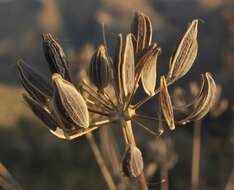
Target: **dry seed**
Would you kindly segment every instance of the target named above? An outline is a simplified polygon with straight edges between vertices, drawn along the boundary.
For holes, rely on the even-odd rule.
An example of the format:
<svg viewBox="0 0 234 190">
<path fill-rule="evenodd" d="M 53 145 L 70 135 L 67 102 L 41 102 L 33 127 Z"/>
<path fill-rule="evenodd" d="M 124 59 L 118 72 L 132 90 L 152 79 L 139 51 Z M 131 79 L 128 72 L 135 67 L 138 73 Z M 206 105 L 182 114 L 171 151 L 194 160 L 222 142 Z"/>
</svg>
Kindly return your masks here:
<svg viewBox="0 0 234 190">
<path fill-rule="evenodd" d="M 122 57 L 121 59 L 123 48 L 123 43 L 122 34 L 119 34 L 117 40 L 117 42 L 115 52 L 114 67 L 113 71 L 114 70 L 115 85 L 115 89 L 120 102 L 122 102 L 123 93 L 122 90 L 121 73 L 121 67 Z"/>
<path fill-rule="evenodd" d="M 194 111 L 188 116 L 184 119 L 178 122 L 178 123 L 183 124 L 185 124 L 191 121 L 195 120 L 199 120 L 207 114 L 210 110 L 214 103 L 216 94 L 216 86 L 215 82 L 210 73 L 205 73 L 204 80 L 205 82 L 204 87 L 201 93 L 201 95 L 195 104 L 194 109 Z"/>
<path fill-rule="evenodd" d="M 135 177 L 135 178 L 142 174 L 144 166 L 143 161 L 142 154 L 140 150 L 135 146 L 130 146 L 132 147 L 129 147 L 123 158 L 122 163 L 122 168 L 125 175 L 129 177 Z"/>
<path fill-rule="evenodd" d="M 145 43 L 145 47 L 147 47 L 151 45 L 152 37 L 152 25 L 150 20 L 148 16 L 144 15 L 145 18 L 146 28 Z"/>
<path fill-rule="evenodd" d="M 106 50 L 104 46 L 102 45 L 100 45 L 98 49 L 94 54 L 91 60 L 90 65 L 89 72 L 90 78 L 92 82 L 98 89 L 102 91 L 110 82 L 111 78 L 111 66 L 107 57 Z"/>
<path fill-rule="evenodd" d="M 192 66 L 197 55 L 198 47 L 197 41 L 197 37 L 198 29 L 197 31 L 198 24 L 198 20 L 193 20 L 182 39 L 179 44 L 176 50 L 174 55 L 171 57 L 169 71 L 168 75 L 168 79 L 169 81 L 173 81 L 178 79 L 185 75 L 190 69 Z"/>
<path fill-rule="evenodd" d="M 20 78 L 20 80 L 26 91 L 36 100 L 46 105 L 51 97 L 52 97 L 53 92 L 52 91 L 52 85 L 39 73 L 34 70 L 28 65 L 21 61 L 22 62 L 18 62 L 17 66 Z"/>
<path fill-rule="evenodd" d="M 74 125 L 82 128 L 86 128 L 89 127 L 89 115 L 87 106 L 82 96 L 81 95 L 73 85 L 69 82 L 63 79 L 61 75 L 55 73 L 52 77 L 54 88 L 54 94 L 53 98 L 56 111 L 60 117 L 69 122 L 74 124 Z"/>
<path fill-rule="evenodd" d="M 163 114 L 166 121 L 170 129 L 173 130 L 175 129 L 174 118 L 173 109 L 170 96 L 167 88 L 167 84 L 166 80 L 164 76 L 162 76 L 160 80 L 160 103 Z"/>
<path fill-rule="evenodd" d="M 133 34 L 136 40 L 135 47 L 134 46 L 135 53 L 137 53 L 142 50 L 145 46 L 145 42 L 146 28 L 146 23 L 144 15 L 140 12 L 136 12 L 133 20 L 131 26 L 131 31 Z"/>
<path fill-rule="evenodd" d="M 45 107 L 45 106 L 34 100 L 25 94 L 23 94 L 23 97 L 25 101 L 33 112 L 42 122 L 46 124 L 50 130 L 55 131 L 58 126 L 59 128 L 59 124 L 58 123 L 51 113 L 48 108 Z"/>
<path fill-rule="evenodd" d="M 130 95 L 133 89 L 134 85 L 135 69 L 134 56 L 134 52 L 132 40 L 132 35 L 130 34 L 128 34 L 126 38 L 126 42 L 125 46 L 122 57 L 123 56 L 121 69 L 122 73 L 121 72 L 124 96 L 127 97 Z"/>
<path fill-rule="evenodd" d="M 68 64 L 66 56 L 62 48 L 59 43 L 55 40 L 51 34 L 44 34 L 42 35 L 43 41 L 43 48 L 45 57 L 47 61 L 52 74 L 54 73 L 58 73 L 62 75 L 65 80 L 71 81 L 71 79 L 68 68 Z"/>
<path fill-rule="evenodd" d="M 157 70 L 156 71 L 158 57 L 161 51 L 157 48 L 155 48 L 151 55 L 147 60 L 144 65 L 142 72 L 141 77 L 142 84 L 145 91 L 148 95 L 154 95 L 155 85 L 156 87 Z"/>
</svg>

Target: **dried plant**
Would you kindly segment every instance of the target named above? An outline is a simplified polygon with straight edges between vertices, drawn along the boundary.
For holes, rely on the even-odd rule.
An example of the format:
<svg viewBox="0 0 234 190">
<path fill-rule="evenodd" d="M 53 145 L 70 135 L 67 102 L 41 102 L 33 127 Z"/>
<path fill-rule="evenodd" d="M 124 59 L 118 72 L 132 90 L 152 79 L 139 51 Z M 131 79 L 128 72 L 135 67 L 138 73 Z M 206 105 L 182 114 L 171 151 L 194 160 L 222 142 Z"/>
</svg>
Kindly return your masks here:
<svg viewBox="0 0 234 190">
<path fill-rule="evenodd" d="M 138 114 L 137 110 L 150 99 L 159 94 L 161 108 L 165 121 L 171 130 L 175 130 L 175 124 L 185 125 L 187 123 L 195 120 L 199 120 L 207 114 L 212 106 L 215 98 L 216 85 L 210 73 L 206 73 L 202 75 L 203 83 L 196 99 L 187 105 L 194 108 L 192 112 L 184 119 L 176 120 L 174 116 L 174 106 L 169 93 L 168 87 L 186 74 L 190 69 L 193 64 L 197 54 L 198 48 L 197 38 L 198 28 L 198 20 L 193 20 L 179 43 L 175 52 L 171 58 L 168 74 L 160 76 L 160 86 L 156 88 L 156 65 L 161 52 L 161 48 L 157 44 L 152 42 L 152 26 L 149 18 L 141 12 L 137 12 L 131 25 L 131 31 L 124 38 L 122 34 L 117 35 L 117 41 L 114 58 L 109 55 L 106 44 L 100 45 L 94 54 L 90 62 L 89 75 L 92 85 L 84 79 L 81 79 L 79 88 L 75 87 L 71 77 L 67 60 L 62 48 L 56 40 L 49 34 L 43 34 L 43 44 L 45 56 L 52 74 L 51 82 L 47 81 L 43 76 L 22 62 L 18 64 L 19 73 L 22 84 L 29 95 L 24 94 L 24 99 L 35 114 L 47 125 L 49 130 L 55 135 L 60 138 L 71 140 L 86 134 L 104 125 L 111 124 L 118 124 L 123 133 L 123 137 L 126 151 L 122 161 L 122 170 L 126 176 L 137 178 L 141 189 L 148 189 L 143 170 L 143 159 L 141 151 L 137 146 L 132 127 L 133 122 L 155 136 L 160 136 L 164 130 L 150 129 L 136 119 L 143 118 L 147 120 L 158 120 L 158 118 Z M 141 83 L 147 96 L 134 104 L 134 97 Z M 90 117 L 96 115 L 101 117 Z"/>
</svg>

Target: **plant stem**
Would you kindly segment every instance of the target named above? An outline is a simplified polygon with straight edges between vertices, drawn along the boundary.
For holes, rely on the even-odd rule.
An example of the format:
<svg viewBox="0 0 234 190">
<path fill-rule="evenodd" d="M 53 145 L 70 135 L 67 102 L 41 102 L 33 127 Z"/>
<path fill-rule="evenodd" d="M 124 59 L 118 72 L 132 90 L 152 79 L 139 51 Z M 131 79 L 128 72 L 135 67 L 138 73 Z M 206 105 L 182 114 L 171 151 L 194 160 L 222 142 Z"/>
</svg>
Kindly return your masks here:
<svg viewBox="0 0 234 190">
<path fill-rule="evenodd" d="M 166 167 L 162 166 L 160 169 L 160 171 L 161 181 L 165 181 L 162 183 L 161 184 L 161 190 L 168 190 L 169 189 L 168 184 L 168 171 Z"/>
<path fill-rule="evenodd" d="M 201 121 L 196 121 L 194 124 L 194 130 L 193 145 L 193 149 L 192 166 L 192 180 L 191 184 L 192 186 L 192 190 L 197 190 L 199 185 L 199 181 L 200 165 L 200 150 L 201 132 Z"/>
<path fill-rule="evenodd" d="M 132 146 L 137 146 L 135 140 L 134 134 L 132 130 L 132 125 L 130 120 L 128 121 L 122 121 L 121 125 L 123 130 L 124 137 L 125 143 L 127 147 Z M 148 190 L 147 184 L 146 181 L 144 174 L 144 173 L 143 171 L 141 175 L 137 177 L 138 182 L 141 190 Z"/>
<path fill-rule="evenodd" d="M 86 136 L 87 139 L 93 152 L 97 162 L 99 166 L 103 176 L 109 189 L 110 190 L 117 190 L 116 186 L 108 169 L 103 158 L 99 149 L 95 141 L 94 137 L 92 133 L 87 133 Z"/>
</svg>

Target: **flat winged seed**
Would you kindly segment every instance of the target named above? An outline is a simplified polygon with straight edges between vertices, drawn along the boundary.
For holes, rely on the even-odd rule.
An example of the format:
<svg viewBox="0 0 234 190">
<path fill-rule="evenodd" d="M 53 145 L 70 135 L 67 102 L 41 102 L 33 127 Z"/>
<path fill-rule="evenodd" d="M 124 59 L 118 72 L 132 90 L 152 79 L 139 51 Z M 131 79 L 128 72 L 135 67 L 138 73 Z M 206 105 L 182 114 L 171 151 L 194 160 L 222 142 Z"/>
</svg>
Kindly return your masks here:
<svg viewBox="0 0 234 190">
<path fill-rule="evenodd" d="M 126 42 L 122 57 L 123 57 L 122 62 L 121 71 L 122 71 L 121 75 L 123 90 L 125 98 L 126 97 L 128 97 L 131 93 L 133 89 L 134 85 L 135 69 L 134 56 L 134 52 L 132 40 L 132 35 L 130 34 L 128 34 L 126 38 Z"/>
<path fill-rule="evenodd" d="M 154 95 L 155 87 L 156 85 L 157 71 L 156 69 L 158 57 L 161 51 L 161 49 L 159 48 L 155 48 L 151 55 L 148 58 L 144 65 L 141 76 L 141 79 L 143 87 L 146 93 L 150 96 Z"/>
<path fill-rule="evenodd" d="M 98 49 L 94 54 L 91 60 L 89 70 L 89 74 L 91 81 L 99 90 L 103 90 L 110 82 L 112 73 L 111 72 L 111 66 L 107 57 L 107 55 L 105 47 L 102 45 L 100 45 Z"/>
<path fill-rule="evenodd" d="M 174 81 L 182 77 L 189 71 L 192 66 L 197 55 L 198 49 L 197 35 L 198 31 L 198 20 L 193 20 L 179 44 L 176 50 L 174 55 L 171 58 L 170 63 L 168 76 L 167 76 L 169 81 Z"/>
<path fill-rule="evenodd" d="M 170 96 L 167 88 L 167 84 L 166 80 L 164 76 L 162 76 L 160 80 L 160 103 L 163 114 L 166 121 L 170 129 L 173 130 L 175 129 L 174 118 L 173 109 Z"/>
<path fill-rule="evenodd" d="M 135 53 L 137 53 L 142 50 L 145 46 L 146 27 L 146 23 L 144 14 L 138 11 L 139 12 L 136 12 L 133 20 L 131 26 L 131 32 L 134 36 L 136 41 L 134 49 L 135 51 Z"/>
<path fill-rule="evenodd" d="M 143 171 L 144 165 L 141 151 L 135 146 L 130 146 L 132 147 L 129 147 L 124 156 L 122 162 L 122 168 L 125 175 L 129 177 L 133 177 L 135 178 L 141 175 Z"/>
<path fill-rule="evenodd" d="M 89 115 L 87 106 L 82 96 L 81 95 L 73 85 L 69 82 L 63 79 L 61 75 L 56 73 L 52 76 L 54 91 L 54 97 L 53 95 L 54 104 L 56 111 L 61 118 L 71 123 L 80 128 L 88 128 L 89 126 Z"/>
<path fill-rule="evenodd" d="M 203 89 L 199 98 L 195 103 L 194 107 L 194 111 L 185 118 L 177 122 L 180 124 L 184 124 L 183 125 L 191 121 L 198 120 L 199 120 L 202 118 L 209 112 L 215 101 L 216 93 L 216 86 L 215 82 L 210 73 L 206 72 L 204 76 L 204 85 Z"/>
<path fill-rule="evenodd" d="M 139 84 L 138 83 L 142 75 L 142 74 L 145 64 L 151 60 L 154 54 L 157 54 L 159 55 L 161 51 L 161 49 L 157 47 L 157 46 L 155 43 L 153 44 L 147 48 L 146 48 L 141 52 L 143 53 L 140 58 L 136 65 L 135 74 L 135 86 Z M 158 53 L 157 52 L 158 50 Z"/>
<path fill-rule="evenodd" d="M 148 16 L 144 15 L 145 18 L 146 28 L 145 43 L 145 47 L 147 47 L 151 45 L 152 39 L 152 25 L 150 20 Z"/>
<path fill-rule="evenodd" d="M 119 96 L 119 101 L 122 102 L 123 93 L 122 90 L 121 73 L 121 65 L 122 59 L 123 45 L 123 41 L 122 34 L 119 34 L 117 40 L 117 42 L 115 50 L 114 65 L 113 65 L 115 84 L 115 90 L 117 94 L 118 98 Z"/>
<path fill-rule="evenodd" d="M 68 68 L 69 67 L 68 64 L 66 56 L 62 48 L 58 42 L 54 39 L 52 35 L 48 33 L 49 34 L 44 34 L 42 35 L 43 41 L 43 48 L 45 57 L 47 61 L 52 74 L 54 73 L 58 73 L 62 75 L 65 80 L 71 81 L 71 79 Z"/>
<path fill-rule="evenodd" d="M 52 97 L 53 92 L 52 91 L 53 89 L 51 84 L 38 72 L 33 69 L 28 65 L 21 61 L 17 63 L 18 73 L 19 71 L 20 80 L 22 84 L 25 89 L 32 97 L 33 98 L 41 103 L 42 103 L 46 105 L 51 97 Z"/>
</svg>

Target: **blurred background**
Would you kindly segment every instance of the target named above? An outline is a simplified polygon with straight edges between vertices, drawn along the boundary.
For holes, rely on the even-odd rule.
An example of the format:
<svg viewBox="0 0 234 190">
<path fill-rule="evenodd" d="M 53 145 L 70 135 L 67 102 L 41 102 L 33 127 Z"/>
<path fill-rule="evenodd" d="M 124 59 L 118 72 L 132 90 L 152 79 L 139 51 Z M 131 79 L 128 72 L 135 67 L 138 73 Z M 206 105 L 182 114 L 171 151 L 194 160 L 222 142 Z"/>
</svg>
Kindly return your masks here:
<svg viewBox="0 0 234 190">
<path fill-rule="evenodd" d="M 201 132 L 200 189 L 213 190 L 231 190 L 230 185 L 231 174 L 234 167 L 234 82 L 234 0 L 127 0 L 46 0 L 0 0 L 0 118 L 0 160 L 8 169 L 23 189 L 59 189 L 71 190 L 78 189 L 106 189 L 105 183 L 85 138 L 81 138 L 70 142 L 58 139 L 51 134 L 38 119 L 34 116 L 23 102 L 21 95 L 23 91 L 19 83 L 16 67 L 17 60 L 21 59 L 49 77 L 49 72 L 43 53 L 42 46 L 41 33 L 48 32 L 54 34 L 64 49 L 75 73 L 81 65 L 88 63 L 93 51 L 102 41 L 101 22 L 104 22 L 108 45 L 112 53 L 116 37 L 119 32 L 125 33 L 129 31 L 131 21 L 135 11 L 140 10 L 151 18 L 153 27 L 153 40 L 163 48 L 158 65 L 158 73 L 166 73 L 170 57 L 178 41 L 185 31 L 189 22 L 196 18 L 200 19 L 198 40 L 199 44 L 199 53 L 192 70 L 174 86 L 182 86 L 187 88 L 190 81 L 199 80 L 200 74 L 207 71 L 212 72 L 215 79 L 222 89 L 221 99 L 229 103 L 219 114 L 209 114 L 202 122 Z M 185 127 L 178 127 L 175 132 L 166 133 L 165 135 L 172 140 L 173 144 L 172 164 L 168 166 L 169 184 L 169 190 L 190 190 L 193 135 L 193 123 Z M 153 160 L 154 149 L 143 136 L 138 135 L 138 140 L 141 145 L 146 161 Z M 157 169 L 151 179 L 153 185 L 149 189 L 160 189 L 160 178 Z M 148 104 L 145 110 L 151 112 L 154 108 Z M 98 138 L 98 132 L 94 133 Z"/>
</svg>

